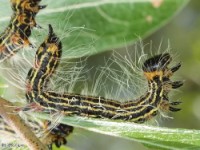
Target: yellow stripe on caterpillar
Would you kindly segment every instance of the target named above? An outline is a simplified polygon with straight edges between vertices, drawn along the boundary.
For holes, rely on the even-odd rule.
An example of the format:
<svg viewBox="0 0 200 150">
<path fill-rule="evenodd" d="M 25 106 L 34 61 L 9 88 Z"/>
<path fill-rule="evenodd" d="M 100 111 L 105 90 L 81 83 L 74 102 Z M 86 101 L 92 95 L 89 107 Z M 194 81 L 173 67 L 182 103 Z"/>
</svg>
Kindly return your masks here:
<svg viewBox="0 0 200 150">
<path fill-rule="evenodd" d="M 35 62 L 37 62 L 37 68 L 31 68 L 32 75 L 27 75 L 28 83 L 32 88 L 28 90 L 26 94 L 28 101 L 33 102 L 40 106 L 47 111 L 55 112 L 59 111 L 66 115 L 71 115 L 88 116 L 98 118 L 104 118 L 126 120 L 139 123 L 142 123 L 152 118 L 158 114 L 158 110 L 162 110 L 167 108 L 167 111 L 175 111 L 179 109 L 172 107 L 168 99 L 168 94 L 170 90 L 165 87 L 169 85 L 173 88 L 177 88 L 183 85 L 181 81 L 173 82 L 170 79 L 172 74 L 180 68 L 177 65 L 171 68 L 167 68 L 172 59 L 169 53 L 160 54 L 146 60 L 144 63 L 142 68 L 148 83 L 148 88 L 146 92 L 139 98 L 135 100 L 131 100 L 124 102 L 120 102 L 100 97 L 87 96 L 67 93 L 61 94 L 51 91 L 45 91 L 44 88 L 45 84 L 47 84 L 49 79 L 55 71 L 59 63 L 61 57 L 61 53 L 62 49 L 61 42 L 57 36 L 53 32 L 53 28 L 49 24 L 49 35 L 45 41 L 41 45 L 36 53 L 36 57 Z M 167 106 L 163 107 L 164 101 Z"/>
</svg>

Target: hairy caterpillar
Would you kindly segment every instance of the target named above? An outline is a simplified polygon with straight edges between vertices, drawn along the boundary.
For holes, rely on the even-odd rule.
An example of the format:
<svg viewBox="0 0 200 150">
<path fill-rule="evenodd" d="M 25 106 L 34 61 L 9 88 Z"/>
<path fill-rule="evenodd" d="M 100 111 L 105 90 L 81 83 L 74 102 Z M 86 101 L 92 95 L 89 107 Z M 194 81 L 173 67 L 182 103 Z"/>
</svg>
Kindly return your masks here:
<svg viewBox="0 0 200 150">
<path fill-rule="evenodd" d="M 44 8 L 46 7 L 45 5 L 41 6 L 40 7 L 39 3 L 41 0 L 32 1 L 34 0 L 10 0 L 12 9 L 13 9 L 13 14 L 11 18 L 10 22 L 8 26 L 4 31 L 4 32 L 0 34 L 0 62 L 1 62 L 13 55 L 20 49 L 21 49 L 27 46 L 34 47 L 30 42 L 28 38 L 31 34 L 31 31 L 33 27 L 40 27 L 40 26 L 36 24 L 35 17 L 39 10 Z"/>
<path fill-rule="evenodd" d="M 182 85 L 182 82 L 173 82 L 169 79 L 173 74 L 176 71 L 180 68 L 180 63 L 169 69 L 168 65 L 171 61 L 171 56 L 167 53 L 161 54 L 153 57 L 145 61 L 143 65 L 144 74 L 147 79 L 149 87 L 148 91 L 142 96 L 136 100 L 132 100 L 122 103 L 114 100 L 106 99 L 102 97 L 84 96 L 76 94 L 70 94 L 66 93 L 62 94 L 51 91 L 46 89 L 45 87 L 48 86 L 48 80 L 56 70 L 60 60 L 62 53 L 62 45 L 59 39 L 55 34 L 51 26 L 49 26 L 49 34 L 47 38 L 41 45 L 38 49 L 36 53 L 34 66 L 30 70 L 27 76 L 26 87 L 26 96 L 28 101 L 35 103 L 44 109 L 48 111 L 58 111 L 62 112 L 67 115 L 75 115 L 88 116 L 98 118 L 104 117 L 105 118 L 126 120 L 141 123 L 146 121 L 150 119 L 154 116 L 159 113 L 159 110 L 169 111 L 176 111 L 181 110 L 172 106 L 177 104 L 178 106 L 179 102 L 168 102 L 168 95 L 169 91 L 173 88 L 177 88 Z M 59 126 L 51 130 L 57 129 L 53 132 L 57 134 L 49 134 L 44 140 L 45 143 L 55 143 L 58 147 L 62 144 L 65 144 L 65 137 L 73 131 L 73 127 L 65 125 L 63 127 L 64 131 Z M 44 128 L 48 128 L 50 123 L 47 123 Z M 61 137 L 57 135 L 63 135 L 66 130 L 66 135 Z M 48 146 L 51 147 L 51 144 Z"/>
<path fill-rule="evenodd" d="M 175 65 L 174 67 L 170 68 L 168 66 L 172 60 L 171 56 L 167 53 L 161 54 L 148 59 L 144 62 L 143 67 L 144 74 L 148 82 L 148 91 L 139 98 L 135 100 L 130 100 L 122 103 L 114 100 L 106 99 L 102 97 L 85 96 L 76 94 L 71 94 L 67 93 L 61 94 L 51 91 L 43 90 L 49 78 L 55 70 L 58 64 L 59 60 L 61 56 L 61 43 L 58 37 L 54 34 L 52 34 L 53 30 L 51 26 L 49 26 L 49 35 L 45 41 L 38 49 L 36 56 L 35 63 L 35 67 L 31 68 L 27 77 L 27 89 L 26 96 L 29 102 L 33 102 L 37 104 L 41 107 L 46 110 L 53 111 L 59 111 L 66 115 L 73 115 L 88 116 L 98 118 L 104 118 L 126 120 L 138 123 L 142 123 L 150 119 L 158 114 L 159 110 L 170 111 L 174 112 L 181 110 L 172 106 L 180 104 L 177 102 L 169 102 L 168 95 L 171 89 L 177 88 L 183 85 L 183 81 L 177 81 L 173 82 L 169 79 L 173 74 L 175 72 L 180 68 L 180 64 Z"/>
</svg>

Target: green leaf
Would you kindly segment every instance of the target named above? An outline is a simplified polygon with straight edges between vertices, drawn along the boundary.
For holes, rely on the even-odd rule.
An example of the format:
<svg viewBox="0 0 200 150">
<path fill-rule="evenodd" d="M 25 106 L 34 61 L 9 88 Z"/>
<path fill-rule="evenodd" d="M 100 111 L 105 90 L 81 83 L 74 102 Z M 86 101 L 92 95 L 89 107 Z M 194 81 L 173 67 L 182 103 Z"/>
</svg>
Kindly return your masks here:
<svg viewBox="0 0 200 150">
<path fill-rule="evenodd" d="M 182 149 L 189 150 L 200 149 L 200 131 L 198 130 L 180 129 L 173 129 L 157 127 L 152 126 L 148 125 L 131 123 L 119 121 L 111 121 L 105 120 L 91 119 L 80 117 L 64 117 L 61 121 L 62 123 L 86 129 L 91 131 L 109 135 L 111 136 L 115 136 L 135 141 L 142 143 L 150 148 L 162 150 L 175 150 L 179 149 L 184 150 Z M 47 115 L 41 114 L 36 114 L 39 118 L 46 119 L 52 118 Z"/>
<path fill-rule="evenodd" d="M 7 88 L 8 90 L 9 85 L 4 83 L 6 81 L 3 81 L 0 77 L 0 95 L 4 95 L 2 94 L 4 93 Z"/>
<path fill-rule="evenodd" d="M 92 55 L 115 48 L 126 46 L 132 43 L 138 39 L 138 36 L 142 38 L 152 33 L 163 25 L 185 4 L 187 0 L 164 0 L 159 6 L 155 6 L 156 0 L 99 0 L 60 0 L 55 2 L 54 0 L 47 0 L 41 2 L 46 5 L 47 3 L 48 7 L 40 11 L 36 18 L 37 21 L 42 27 L 46 28 L 48 23 L 54 25 L 55 32 L 59 34 L 63 39 L 64 50 L 67 57 L 79 57 L 85 55 Z M 1 15 L 2 16 L 0 20 L 0 26 L 7 24 L 11 15 L 11 10 L 7 8 L 9 8 L 9 0 L 4 2 L 0 2 L 4 5 L 0 5 Z M 42 29 L 39 33 L 35 33 L 33 37 L 38 41 L 43 41 L 43 38 L 38 37 L 38 34 L 44 34 Z"/>
<path fill-rule="evenodd" d="M 74 150 L 66 146 L 63 146 L 59 147 L 59 148 L 54 145 L 53 145 L 52 149 L 55 150 Z"/>
</svg>

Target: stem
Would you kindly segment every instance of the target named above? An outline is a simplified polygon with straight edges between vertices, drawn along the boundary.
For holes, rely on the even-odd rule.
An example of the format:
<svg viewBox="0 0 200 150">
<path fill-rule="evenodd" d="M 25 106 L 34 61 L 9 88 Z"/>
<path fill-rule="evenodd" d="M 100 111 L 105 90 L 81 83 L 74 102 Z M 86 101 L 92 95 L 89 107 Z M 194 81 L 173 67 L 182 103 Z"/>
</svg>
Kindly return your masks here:
<svg viewBox="0 0 200 150">
<path fill-rule="evenodd" d="M 15 132 L 25 143 L 29 148 L 29 149 L 34 150 L 47 150 L 48 148 L 44 145 L 42 143 L 35 135 L 31 130 L 24 122 L 20 117 L 18 114 L 14 114 L 13 111 L 12 107 L 14 106 L 13 104 L 7 101 L 1 97 L 0 98 L 0 114 L 2 118 L 6 121 L 8 125 L 12 127 L 12 128 Z"/>
</svg>

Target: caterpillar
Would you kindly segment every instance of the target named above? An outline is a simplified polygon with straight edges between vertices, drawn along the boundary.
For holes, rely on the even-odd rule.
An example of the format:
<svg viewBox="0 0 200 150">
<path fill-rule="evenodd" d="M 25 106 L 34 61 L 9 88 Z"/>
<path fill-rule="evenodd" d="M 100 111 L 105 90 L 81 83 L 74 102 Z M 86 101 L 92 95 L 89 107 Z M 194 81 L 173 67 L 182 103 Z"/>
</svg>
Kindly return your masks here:
<svg viewBox="0 0 200 150">
<path fill-rule="evenodd" d="M 166 53 L 154 56 L 144 61 L 142 69 L 147 80 L 148 84 L 148 90 L 142 96 L 137 99 L 124 102 L 119 102 L 115 100 L 98 97 L 77 94 L 69 93 L 60 94 L 53 91 L 48 90 L 44 87 L 48 86 L 49 78 L 55 73 L 57 68 L 59 65 L 62 55 L 62 44 L 60 40 L 54 32 L 52 27 L 53 26 L 49 25 L 49 32 L 48 36 L 45 40 L 40 46 L 36 52 L 35 57 L 34 65 L 29 71 L 27 75 L 26 82 L 26 98 L 29 103 L 36 103 L 40 107 L 46 111 L 57 112 L 61 112 L 66 115 L 72 115 L 87 116 L 97 118 L 103 118 L 124 120 L 133 122 L 137 123 L 141 123 L 145 122 L 149 120 L 158 114 L 160 110 L 166 111 L 170 111 L 175 112 L 181 109 L 174 107 L 181 103 L 176 101 L 172 102 L 171 103 L 168 97 L 168 93 L 173 89 L 177 88 L 183 85 L 183 81 L 178 81 L 172 82 L 170 79 L 177 70 L 181 67 L 180 63 L 170 68 L 168 66 L 172 60 L 172 59 L 169 53 Z M 69 134 L 73 132 L 73 127 L 68 125 L 60 124 L 56 128 L 49 129 L 51 122 L 46 122 L 43 127 L 38 127 L 45 129 L 49 133 L 46 137 L 42 139 L 45 144 L 46 142 L 50 149 L 52 148 L 52 143 L 55 143 L 57 147 L 59 147 L 67 142 L 66 138 Z M 4 132 L 12 133 L 12 130 L 4 130 Z M 8 129 L 7 125 L 5 125 Z"/>
<path fill-rule="evenodd" d="M 73 131 L 73 127 L 68 125 L 63 124 L 59 124 L 55 127 L 50 129 L 51 123 L 50 121 L 42 121 L 41 123 L 31 118 L 30 120 L 30 117 L 27 121 L 27 123 L 31 128 L 34 133 L 38 136 L 45 145 L 47 145 L 50 150 L 52 149 L 52 145 L 55 144 L 57 148 L 58 147 L 67 143 L 66 137 Z M 18 138 L 14 131 L 13 130 L 8 124 L 4 122 L 4 121 L 0 116 L 0 133 L 5 136 L 5 135 L 9 137 L 9 141 L 0 141 L 5 144 L 7 144 L 3 142 L 11 143 L 14 141 L 18 140 Z M 42 131 L 46 135 L 45 137 L 41 137 L 40 134 Z M 19 141 L 19 143 L 23 145 L 25 143 L 23 143 Z"/>
<path fill-rule="evenodd" d="M 44 9 L 47 5 L 42 5 L 40 6 L 39 4 L 41 0 L 10 0 L 13 13 L 10 22 L 8 26 L 4 31 L 4 32 L 0 34 L 0 62 L 2 62 L 13 55 L 19 50 L 23 48 L 28 46 L 33 48 L 34 47 L 29 40 L 28 37 L 30 37 L 32 28 L 35 27 L 40 28 L 40 26 L 36 24 L 35 17 L 37 13 L 38 13 L 40 9 Z"/>
<path fill-rule="evenodd" d="M 130 100 L 122 103 L 115 100 L 98 97 L 82 95 L 70 93 L 66 93 L 62 94 L 51 91 L 46 91 L 44 87 L 48 83 L 48 79 L 55 71 L 59 63 L 61 55 L 62 44 L 58 37 L 53 32 L 53 28 L 49 24 L 49 34 L 47 38 L 41 45 L 38 49 L 36 53 L 35 60 L 35 66 L 31 68 L 27 76 L 26 84 L 27 86 L 26 95 L 27 101 L 35 103 L 43 109 L 48 111 L 55 112 L 59 111 L 66 115 L 72 115 L 87 116 L 95 118 L 106 118 L 111 119 L 126 120 L 132 122 L 139 123 L 143 123 L 149 120 L 158 114 L 160 110 L 165 111 L 170 111 L 175 112 L 181 110 L 180 108 L 176 108 L 175 106 L 181 103 L 176 101 L 170 102 L 169 99 L 168 93 L 173 89 L 179 88 L 183 85 L 183 81 L 171 81 L 170 78 L 181 66 L 180 62 L 174 66 L 170 68 L 168 67 L 172 60 L 172 58 L 169 53 L 160 54 L 150 58 L 145 61 L 142 68 L 148 83 L 148 89 L 142 96 L 135 100 Z"/>
</svg>

